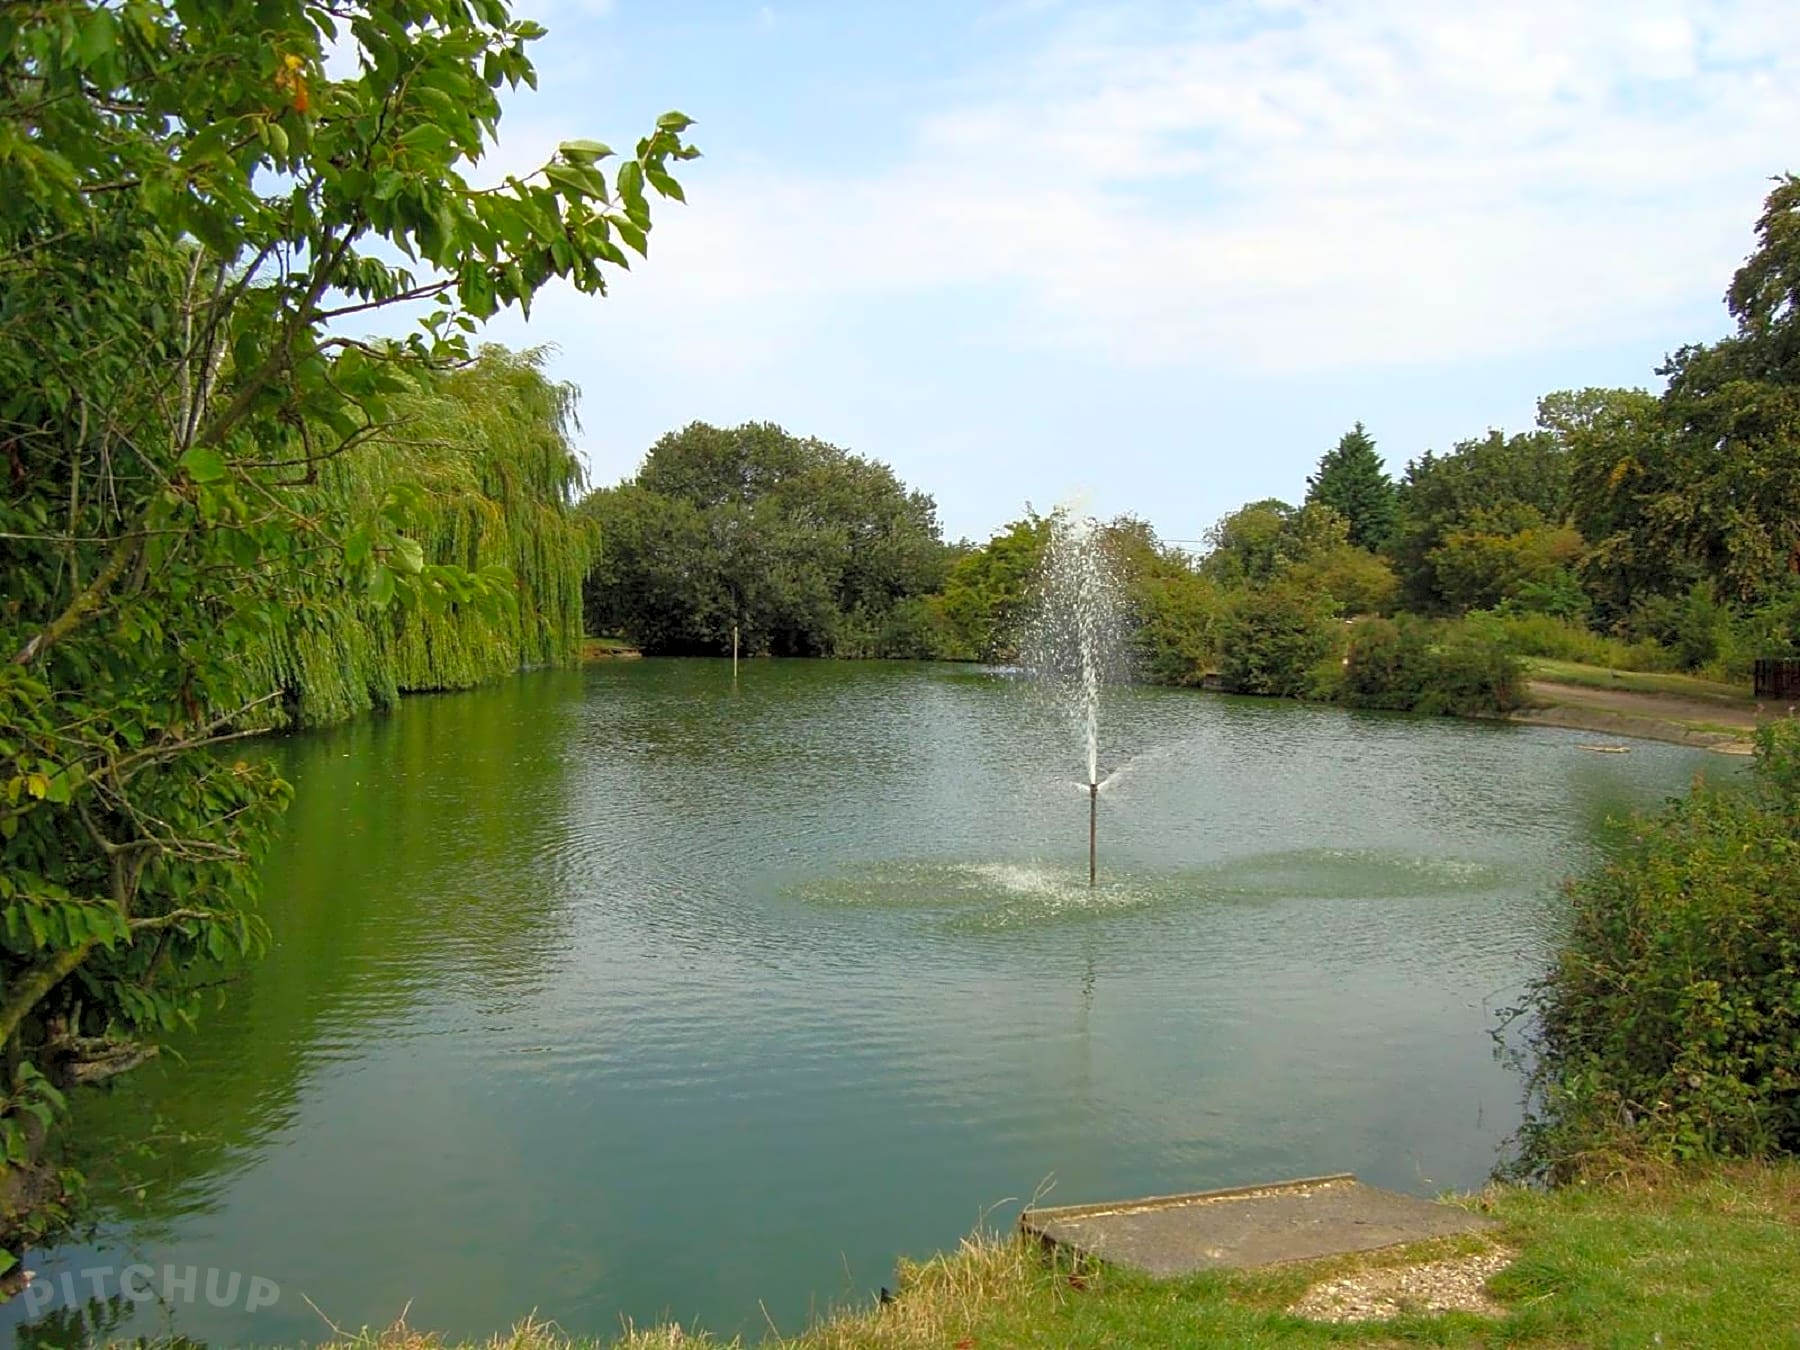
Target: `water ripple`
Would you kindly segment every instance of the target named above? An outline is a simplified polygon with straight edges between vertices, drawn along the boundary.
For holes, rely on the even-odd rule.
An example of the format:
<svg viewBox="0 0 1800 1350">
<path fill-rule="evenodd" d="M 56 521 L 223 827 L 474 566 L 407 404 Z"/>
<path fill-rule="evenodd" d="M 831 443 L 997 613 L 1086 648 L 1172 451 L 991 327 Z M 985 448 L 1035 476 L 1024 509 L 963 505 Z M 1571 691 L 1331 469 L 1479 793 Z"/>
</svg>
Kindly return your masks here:
<svg viewBox="0 0 1800 1350">
<path fill-rule="evenodd" d="M 1069 1201 L 1345 1168 L 1412 1190 L 1479 1182 L 1512 1118 L 1517 1088 L 1488 1051 L 1494 999 L 1534 970 L 1562 912 L 1556 882 L 1606 843 L 1608 816 L 1680 790 L 1698 760 L 1670 746 L 1612 758 L 1580 755 L 1569 735 L 1147 690 L 1117 700 L 1101 735 L 1100 886 L 1086 886 L 1085 749 L 1012 679 L 971 668 L 749 662 L 734 686 L 724 662 L 638 662 L 577 674 L 538 674 L 476 694 L 409 701 L 391 716 L 281 745 L 299 795 L 267 874 L 273 949 L 179 1052 L 83 1105 L 84 1146 L 94 1158 L 124 1158 L 149 1121 L 176 1138 L 140 1200 L 120 1181 L 98 1246 L 64 1254 L 75 1265 L 127 1254 L 261 1272 L 295 1293 L 274 1311 L 184 1310 L 182 1331 L 219 1343 L 297 1341 L 317 1336 L 302 1290 L 342 1324 L 389 1322 L 410 1300 L 413 1322 L 480 1337 L 534 1306 L 575 1334 L 610 1334 L 623 1314 L 759 1333 L 759 1299 L 786 1329 L 815 1301 L 888 1281 L 894 1256 L 952 1243 L 990 1203 L 1028 1196 L 1051 1176 Z"/>
</svg>

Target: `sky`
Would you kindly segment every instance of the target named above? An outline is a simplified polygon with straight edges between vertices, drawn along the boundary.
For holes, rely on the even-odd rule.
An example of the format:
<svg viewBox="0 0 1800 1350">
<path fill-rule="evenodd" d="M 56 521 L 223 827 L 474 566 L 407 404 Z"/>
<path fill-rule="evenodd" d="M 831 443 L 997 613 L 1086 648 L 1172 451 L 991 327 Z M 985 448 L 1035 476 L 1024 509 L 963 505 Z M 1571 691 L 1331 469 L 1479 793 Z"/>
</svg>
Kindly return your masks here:
<svg viewBox="0 0 1800 1350">
<path fill-rule="evenodd" d="M 1673 349 L 1730 331 L 1722 293 L 1754 242 L 1754 223 L 1773 174 L 1800 170 L 1800 29 L 1791 0 L 1510 0 L 1502 5 L 1411 0 L 1228 0 L 1199 4 L 1026 0 L 778 1 L 514 0 L 550 31 L 533 49 L 541 87 L 511 98 L 488 174 L 527 171 L 575 136 L 629 146 L 667 109 L 686 112 L 705 157 L 679 167 L 688 205 L 658 201 L 649 254 L 601 300 L 559 286 L 540 296 L 529 321 L 502 315 L 486 328 L 494 341 L 555 346 L 551 372 L 583 389 L 581 445 L 596 486 L 627 478 L 658 436 L 692 422 L 769 421 L 880 460 L 936 499 L 947 536 L 981 539 L 1025 510 L 1076 498 L 1097 515 L 1138 514 L 1168 540 L 1197 540 L 1223 513 L 1258 497 L 1300 500 L 1317 459 L 1360 419 L 1397 475 L 1411 457 L 1497 428 L 1529 430 L 1540 394 L 1589 385 L 1659 386 L 1654 370 Z"/>
</svg>

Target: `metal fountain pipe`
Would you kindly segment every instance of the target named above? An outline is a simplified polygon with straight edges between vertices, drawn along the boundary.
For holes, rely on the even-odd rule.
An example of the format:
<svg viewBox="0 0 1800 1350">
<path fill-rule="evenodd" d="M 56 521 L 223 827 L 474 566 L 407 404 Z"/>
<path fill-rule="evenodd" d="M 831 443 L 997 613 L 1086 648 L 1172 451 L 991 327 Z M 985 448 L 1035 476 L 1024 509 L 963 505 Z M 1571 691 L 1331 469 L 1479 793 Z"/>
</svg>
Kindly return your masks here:
<svg viewBox="0 0 1800 1350">
<path fill-rule="evenodd" d="M 1089 878 L 1090 889 L 1096 885 L 1097 869 L 1097 808 L 1099 784 L 1096 779 L 1090 782 Z"/>
</svg>

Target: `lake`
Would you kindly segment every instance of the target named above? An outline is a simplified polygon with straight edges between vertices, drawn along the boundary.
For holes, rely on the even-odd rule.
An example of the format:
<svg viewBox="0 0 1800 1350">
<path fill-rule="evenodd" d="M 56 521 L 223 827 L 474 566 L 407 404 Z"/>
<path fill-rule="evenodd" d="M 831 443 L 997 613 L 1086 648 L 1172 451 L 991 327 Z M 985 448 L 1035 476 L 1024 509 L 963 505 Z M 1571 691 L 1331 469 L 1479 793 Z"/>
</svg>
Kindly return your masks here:
<svg viewBox="0 0 1800 1350">
<path fill-rule="evenodd" d="M 626 1317 L 755 1334 L 890 1284 L 894 1259 L 947 1247 L 982 1220 L 1003 1225 L 1037 1191 L 1068 1203 L 1343 1171 L 1417 1194 L 1481 1184 L 1518 1117 L 1519 1080 L 1495 1059 L 1489 1033 L 1544 959 L 1564 913 L 1557 883 L 1614 837 L 1608 819 L 1683 791 L 1695 772 L 1737 773 L 1730 760 L 1639 742 L 1626 754 L 1584 753 L 1574 732 L 1371 714 L 1162 689 L 1122 690 L 1104 712 L 1101 771 L 1122 770 L 1099 804 L 1100 885 L 1086 886 L 1087 799 L 1077 735 L 1002 671 L 906 664 L 746 662 L 642 661 L 527 675 L 480 692 L 413 698 L 390 715 L 273 743 L 299 794 L 266 873 L 273 948 L 165 1058 L 80 1101 L 79 1141 L 103 1215 L 91 1240 L 34 1256 L 40 1323 L 22 1329 L 26 1298 L 3 1310 L 11 1336 L 55 1340 L 79 1325 L 229 1343 L 312 1340 L 407 1313 L 413 1326 L 484 1335 L 534 1310 L 575 1334 L 616 1332 Z M 149 1265 L 142 1304 L 117 1297 L 118 1271 Z"/>
</svg>

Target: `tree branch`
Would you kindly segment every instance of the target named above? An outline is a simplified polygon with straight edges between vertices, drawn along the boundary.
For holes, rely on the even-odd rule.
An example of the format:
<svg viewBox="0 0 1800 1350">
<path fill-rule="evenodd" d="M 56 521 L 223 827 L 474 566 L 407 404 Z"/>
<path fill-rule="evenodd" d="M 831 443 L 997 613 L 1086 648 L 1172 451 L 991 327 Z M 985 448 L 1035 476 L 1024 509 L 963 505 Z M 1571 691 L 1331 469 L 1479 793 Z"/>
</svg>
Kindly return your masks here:
<svg viewBox="0 0 1800 1350">
<path fill-rule="evenodd" d="M 0 1045 L 10 1045 L 25 1018 L 59 982 L 78 968 L 87 959 L 98 939 L 90 938 L 74 946 L 65 949 L 32 967 L 13 984 L 0 1008 Z"/>
<path fill-rule="evenodd" d="M 26 643 L 12 658 L 12 665 L 29 665 L 57 642 L 77 629 L 100 608 L 102 602 L 136 556 L 142 544 L 141 534 L 127 534 L 118 541 L 105 565 L 84 590 L 73 599 L 60 615 Z"/>
<path fill-rule="evenodd" d="M 317 312 L 315 318 L 324 321 L 371 310 L 433 297 L 446 291 L 455 285 L 454 278 L 400 292 L 389 298 L 373 300 Z"/>
</svg>

